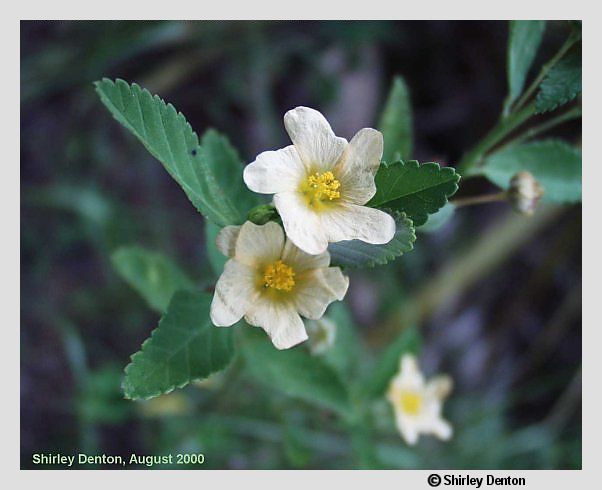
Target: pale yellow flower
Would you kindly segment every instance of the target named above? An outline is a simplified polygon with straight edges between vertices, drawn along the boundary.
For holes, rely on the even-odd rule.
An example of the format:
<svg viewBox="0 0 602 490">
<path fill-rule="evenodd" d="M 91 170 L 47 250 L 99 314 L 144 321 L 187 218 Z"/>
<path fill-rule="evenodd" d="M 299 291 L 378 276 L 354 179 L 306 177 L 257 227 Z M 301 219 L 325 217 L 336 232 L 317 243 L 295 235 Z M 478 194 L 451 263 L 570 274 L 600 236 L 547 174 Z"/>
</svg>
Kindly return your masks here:
<svg viewBox="0 0 602 490">
<path fill-rule="evenodd" d="M 393 238 L 395 231 L 395 220 L 385 212 L 364 206 L 376 193 L 374 177 L 379 167 L 383 151 L 383 137 L 379 131 L 369 128 L 361 129 L 349 143 L 343 138 L 336 136 L 324 116 L 318 111 L 305 107 L 298 107 L 287 112 L 284 117 L 284 124 L 293 144 L 280 150 L 263 152 L 244 169 L 244 180 L 247 186 L 255 192 L 274 195 L 273 201 L 281 217 L 287 235 L 295 245 L 310 254 L 320 254 L 326 250 L 329 242 L 357 239 L 374 244 L 385 244 Z"/>
<path fill-rule="evenodd" d="M 211 319 L 215 326 L 231 326 L 244 317 L 247 323 L 265 329 L 277 349 L 286 349 L 308 339 L 302 317 L 317 320 L 322 317 L 328 305 L 335 300 L 342 300 L 348 288 L 349 280 L 338 267 L 330 267 L 330 256 L 327 252 L 317 255 L 310 255 L 297 248 L 290 240 L 286 239 L 281 226 L 273 222 L 262 225 L 247 222 L 241 226 L 228 226 L 221 230 L 216 241 L 219 250 L 231 259 L 225 263 L 224 271 L 217 282 L 211 308 Z"/>
<path fill-rule="evenodd" d="M 401 357 L 399 373 L 391 380 L 387 394 L 387 398 L 394 408 L 397 429 L 408 444 L 413 445 L 417 442 L 420 434 L 432 434 L 443 440 L 449 439 L 453 432 L 449 423 L 441 416 L 443 401 L 449 394 L 452 388 L 452 379 L 448 376 L 441 375 L 433 378 L 426 383 L 414 356 L 410 354 L 406 354 Z"/>
</svg>

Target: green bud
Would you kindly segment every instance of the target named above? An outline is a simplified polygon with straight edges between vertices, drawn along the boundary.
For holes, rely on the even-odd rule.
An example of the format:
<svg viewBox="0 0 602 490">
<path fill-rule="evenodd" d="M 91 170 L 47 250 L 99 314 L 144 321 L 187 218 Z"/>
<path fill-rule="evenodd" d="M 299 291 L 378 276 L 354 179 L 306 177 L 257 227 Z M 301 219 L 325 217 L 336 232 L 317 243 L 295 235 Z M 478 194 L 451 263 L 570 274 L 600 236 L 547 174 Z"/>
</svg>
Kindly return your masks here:
<svg viewBox="0 0 602 490">
<path fill-rule="evenodd" d="M 261 225 L 265 224 L 270 221 L 275 221 L 279 220 L 279 216 L 277 210 L 273 204 L 263 204 L 255 207 L 250 210 L 247 217 L 249 221 L 253 222 L 254 224 Z"/>
</svg>

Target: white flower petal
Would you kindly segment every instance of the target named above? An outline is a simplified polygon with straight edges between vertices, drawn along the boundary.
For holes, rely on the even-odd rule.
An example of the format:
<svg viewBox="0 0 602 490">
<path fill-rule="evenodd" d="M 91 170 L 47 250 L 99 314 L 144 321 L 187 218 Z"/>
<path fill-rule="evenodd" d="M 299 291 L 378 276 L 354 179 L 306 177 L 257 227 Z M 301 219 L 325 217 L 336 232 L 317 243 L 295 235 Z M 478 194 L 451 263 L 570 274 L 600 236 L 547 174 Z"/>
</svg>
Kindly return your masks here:
<svg viewBox="0 0 602 490">
<path fill-rule="evenodd" d="M 451 391 L 453 387 L 453 382 L 450 376 L 444 375 L 440 375 L 432 378 L 427 382 L 426 386 L 426 390 L 428 394 L 438 400 L 442 400 L 448 396 Z"/>
<path fill-rule="evenodd" d="M 254 285 L 255 271 L 251 268 L 232 259 L 226 262 L 223 272 L 216 284 L 215 289 L 214 296 L 211 304 L 210 315 L 212 323 L 217 326 L 228 326 L 232 325 L 241 319 L 248 309 L 250 304 L 255 300 L 257 295 Z"/>
<path fill-rule="evenodd" d="M 216 238 L 216 244 L 219 251 L 224 255 L 231 258 L 235 256 L 235 247 L 238 236 L 241 226 L 235 226 L 231 225 L 225 227 L 220 230 Z"/>
<path fill-rule="evenodd" d="M 311 255 L 303 251 L 299 248 L 288 238 L 285 243 L 284 250 L 282 254 L 282 260 L 293 268 L 298 273 L 310 269 L 316 269 L 326 267 L 328 267 L 330 263 L 330 254 L 326 252 L 316 255 Z"/>
<path fill-rule="evenodd" d="M 319 269 L 311 270 L 299 276 L 297 284 L 298 284 L 294 300 L 295 306 L 298 312 L 303 316 L 310 319 L 316 320 L 322 317 L 329 304 L 335 300 L 342 300 L 347 292 L 349 282 L 349 278 L 344 275 L 338 267 L 331 267 Z"/>
<path fill-rule="evenodd" d="M 247 221 L 242 226 L 239 233 L 235 248 L 235 259 L 240 262 L 254 268 L 260 267 L 280 259 L 284 245 L 284 233 L 280 225 L 274 222 L 269 222 L 263 225 L 255 225 L 254 223 Z"/>
<path fill-rule="evenodd" d="M 320 223 L 320 227 L 326 234 L 329 242 L 335 242 L 356 239 L 373 244 L 385 244 L 393 239 L 396 229 L 396 225 L 393 217 L 386 213 L 377 209 L 351 204 L 342 204 L 319 214 Z"/>
<path fill-rule="evenodd" d="M 346 140 L 335 135 L 328 122 L 321 113 L 313 109 L 305 107 L 298 107 L 287 112 L 284 117 L 284 122 L 286 129 L 304 164 L 313 171 L 323 172 L 332 169 L 341 156 L 347 144 Z"/>
<path fill-rule="evenodd" d="M 429 432 L 433 434 L 439 438 L 443 440 L 449 440 L 453 434 L 453 430 L 450 424 L 445 420 L 441 418 L 437 418 L 432 420 L 430 424 L 430 428 Z"/>
<path fill-rule="evenodd" d="M 397 427 L 400 433 L 408 445 L 415 445 L 418 440 L 420 431 L 418 426 L 415 420 L 397 413 L 395 418 Z"/>
<path fill-rule="evenodd" d="M 376 192 L 374 177 L 380 165 L 383 152 L 383 135 L 378 131 L 371 128 L 364 128 L 355 135 L 347 147 L 336 166 L 334 172 L 337 178 L 341 183 L 342 199 L 357 204 L 364 204 L 370 200 Z"/>
<path fill-rule="evenodd" d="M 255 161 L 251 163 L 244 168 L 243 177 L 245 183 L 249 189 L 255 192 L 267 194 L 272 194 L 283 191 L 291 190 L 295 190 L 299 187 L 300 183 L 307 175 L 309 171 L 302 162 L 294 145 L 291 145 L 276 151 L 267 151 L 258 155 Z"/>
<path fill-rule="evenodd" d="M 305 252 L 309 254 L 317 255 L 325 252 L 328 246 L 328 241 L 325 233 L 320 224 L 320 220 L 317 214 L 308 207 L 302 195 L 296 192 L 285 192 L 274 195 L 274 203 L 282 219 L 285 230 L 288 237 L 294 244 Z"/>
<path fill-rule="evenodd" d="M 420 393 L 424 388 L 425 382 L 424 377 L 420 370 L 416 359 L 414 355 L 405 353 L 402 357 L 400 363 L 400 371 L 398 375 L 395 379 L 395 383 L 396 387 L 405 390 L 419 391 Z"/>
<path fill-rule="evenodd" d="M 263 328 L 270 337 L 275 347 L 279 349 L 287 349 L 304 341 L 308 338 L 303 322 L 293 305 L 289 303 L 274 302 L 268 298 L 264 297 L 255 302 L 252 306 L 250 311 L 245 315 L 245 320 L 252 325 Z"/>
</svg>

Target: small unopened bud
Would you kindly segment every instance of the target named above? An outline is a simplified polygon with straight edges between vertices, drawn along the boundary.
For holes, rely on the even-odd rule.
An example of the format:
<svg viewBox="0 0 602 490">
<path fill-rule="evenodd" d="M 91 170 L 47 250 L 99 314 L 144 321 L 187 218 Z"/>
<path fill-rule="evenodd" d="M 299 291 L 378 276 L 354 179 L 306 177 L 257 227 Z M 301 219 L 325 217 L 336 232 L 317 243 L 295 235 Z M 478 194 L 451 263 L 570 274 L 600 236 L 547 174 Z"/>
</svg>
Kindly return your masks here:
<svg viewBox="0 0 602 490">
<path fill-rule="evenodd" d="M 306 323 L 306 326 L 309 339 L 309 344 L 310 352 L 314 355 L 320 355 L 325 353 L 333 346 L 336 335 L 336 324 L 331 320 L 323 316 L 321 319 L 313 321 L 309 319 Z"/>
<path fill-rule="evenodd" d="M 522 171 L 513 176 L 510 182 L 510 187 L 508 191 L 508 200 L 516 211 L 522 214 L 532 215 L 539 200 L 544 193 L 544 189 L 530 172 Z"/>
<path fill-rule="evenodd" d="M 253 222 L 254 224 L 261 225 L 265 224 L 270 221 L 277 220 L 279 216 L 276 209 L 274 205 L 270 204 L 263 204 L 255 207 L 250 210 L 247 217 L 249 221 Z"/>
</svg>

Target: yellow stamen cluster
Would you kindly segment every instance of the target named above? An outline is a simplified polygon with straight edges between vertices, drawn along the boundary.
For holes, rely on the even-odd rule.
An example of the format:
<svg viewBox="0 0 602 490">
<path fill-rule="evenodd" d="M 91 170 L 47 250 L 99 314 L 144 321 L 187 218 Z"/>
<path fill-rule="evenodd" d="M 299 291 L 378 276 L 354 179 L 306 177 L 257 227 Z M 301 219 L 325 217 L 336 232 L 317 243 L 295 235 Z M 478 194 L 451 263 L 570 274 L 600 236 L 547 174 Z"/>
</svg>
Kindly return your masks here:
<svg viewBox="0 0 602 490">
<path fill-rule="evenodd" d="M 422 398 L 421 394 L 416 392 L 410 391 L 405 391 L 400 394 L 399 399 L 402 411 L 407 414 L 413 416 L 417 415 L 420 411 L 422 404 Z"/>
<path fill-rule="evenodd" d="M 273 288 L 277 290 L 287 291 L 291 291 L 295 284 L 294 278 L 295 274 L 293 268 L 285 264 L 282 260 L 279 260 L 266 267 L 263 278 L 263 283 L 265 288 Z"/>
<path fill-rule="evenodd" d="M 340 183 L 331 171 L 328 171 L 323 173 L 316 173 L 311 175 L 307 178 L 306 193 L 310 199 L 310 202 L 321 201 L 327 200 L 331 201 L 340 197 Z"/>
</svg>

